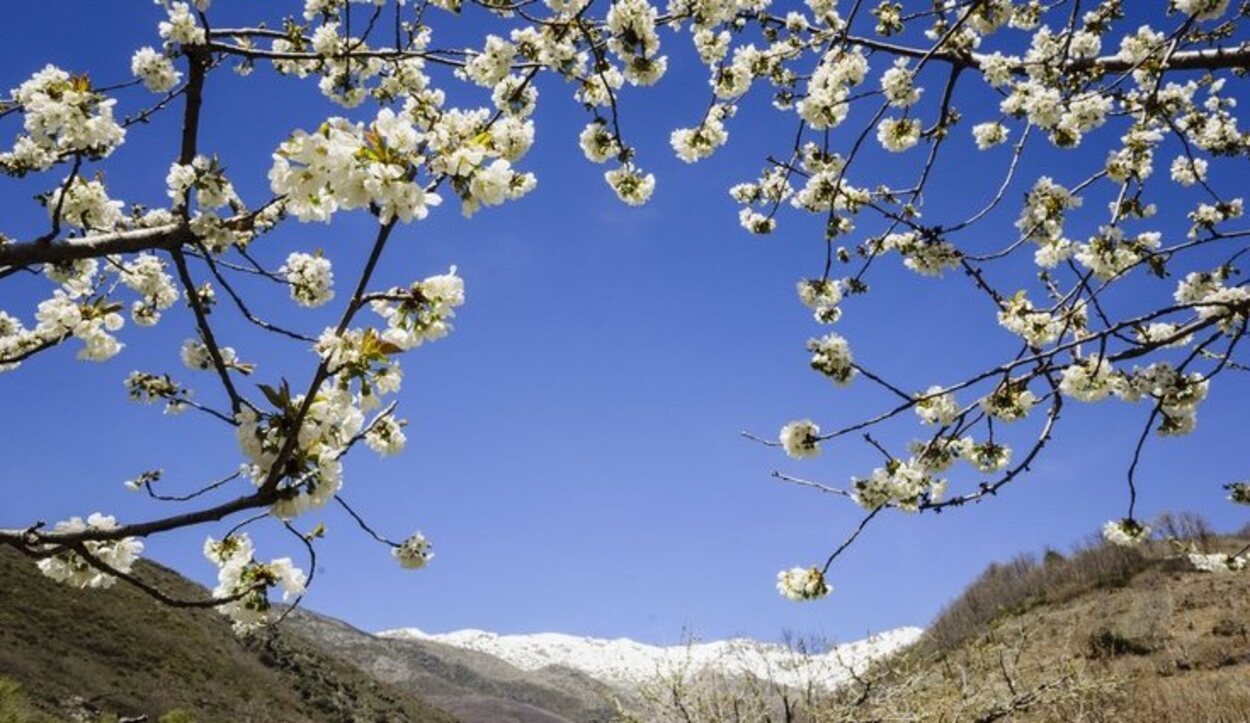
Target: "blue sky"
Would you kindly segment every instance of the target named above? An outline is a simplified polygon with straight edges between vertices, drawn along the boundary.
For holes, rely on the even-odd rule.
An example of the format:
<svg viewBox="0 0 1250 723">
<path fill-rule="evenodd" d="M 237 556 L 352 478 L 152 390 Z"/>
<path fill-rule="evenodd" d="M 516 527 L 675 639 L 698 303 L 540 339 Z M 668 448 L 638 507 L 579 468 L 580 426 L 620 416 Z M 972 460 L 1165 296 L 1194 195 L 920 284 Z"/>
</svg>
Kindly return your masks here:
<svg viewBox="0 0 1250 723">
<path fill-rule="evenodd" d="M 806 368 L 805 339 L 823 333 L 793 296 L 794 281 L 820 272 L 824 251 L 817 222 L 786 215 L 773 237 L 753 237 L 740 230 L 726 187 L 758 173 L 765 153 L 785 151 L 793 125 L 757 96 L 730 123 L 731 145 L 709 161 L 690 167 L 671 156 L 669 130 L 695 122 L 707 103 L 706 78 L 691 61 L 687 38 L 664 32 L 673 70 L 655 89 L 624 93 L 624 129 L 659 182 L 655 199 L 642 210 L 621 205 L 577 148 L 576 135 L 588 119 L 558 80 L 541 84 L 537 145 L 521 165 L 540 174 L 531 196 L 464 221 L 451 203 L 394 235 L 376 285 L 404 283 L 458 265 L 469 293 L 452 336 L 407 357 L 400 411 L 410 420 L 408 450 L 390 461 L 359 450 L 348 461 L 344 496 L 394 538 L 419 528 L 434 540 L 438 557 L 426 571 L 407 573 L 333 508 L 301 522 L 324 520 L 329 530 L 307 605 L 368 630 L 413 625 L 435 632 L 471 626 L 503 632 L 553 631 L 671 643 L 682 635 L 778 637 L 785 630 L 846 640 L 883 628 L 925 623 L 989 562 L 1048 545 L 1064 548 L 1124 511 L 1124 469 L 1147 407 L 1071 404 L 1055 442 L 1033 473 L 984 505 L 937 516 L 886 515 L 832 570 L 833 596 L 809 605 L 786 602 L 773 589 L 777 569 L 820 561 L 860 517 L 853 505 L 771 481 L 773 469 L 841 484 L 877 464 L 877 453 L 852 438 L 828 447 L 819 460 L 797 463 L 739 436 L 741 429 L 771 437 L 789 419 L 811 416 L 828 429 L 868 416 L 892 401 L 863 383 L 839 390 Z M 0 377 L 3 422 L 0 526 L 104 511 L 130 521 L 162 513 L 160 506 L 124 490 L 121 483 L 146 468 L 163 467 L 168 485 L 186 488 L 231 471 L 241 460 L 228 428 L 192 414 L 172 419 L 126 401 L 121 381 L 130 370 L 170 371 L 213 400 L 213 379 L 181 368 L 177 347 L 193 330 L 189 314 L 173 309 L 156 329 L 125 328 L 125 352 L 104 365 L 76 362 L 72 348 L 57 350 Z M 1015 352 L 1015 340 L 994 324 L 990 305 L 960 278 L 935 281 L 914 276 L 891 257 L 869 277 L 874 292 L 847 305 L 841 328 L 866 366 L 909 389 L 947 382 Z M 155 43 L 159 8 L 149 3 L 24 3 L 0 29 L 0 87 L 11 89 L 48 61 L 106 84 L 127 79 L 132 51 Z M 218 71 L 209 80 L 200 148 L 219 154 L 241 195 L 254 202 L 266 197 L 269 154 L 290 131 L 341 113 L 305 82 L 276 78 L 263 67 L 249 80 Z M 1245 519 L 1223 499 L 1220 484 L 1243 476 L 1248 382 L 1228 374 L 1216 380 L 1193 437 L 1150 442 L 1140 482 L 1144 517 L 1166 509 L 1197 508 L 1225 529 Z M 138 130 L 103 168 L 114 198 L 160 204 L 179 128 L 175 111 Z M 925 203 L 934 218 L 960 218 L 981 205 L 1009 151 L 975 154 L 965 124 L 958 129 Z M 275 268 L 291 250 L 326 249 L 344 286 L 367 253 L 374 221 L 359 213 L 342 215 L 331 226 L 290 224 L 255 248 Z M 221 338 L 260 366 L 255 381 L 307 380 L 316 358 L 302 345 L 256 334 L 223 305 L 216 320 Z M 1108 130 L 1058 158 L 1038 144 L 1026 158 L 1026 179 L 1045 173 L 1072 184 L 1099 166 L 1119 131 Z M 18 239 L 38 235 L 46 221 L 30 197 L 55 185 L 57 173 L 3 183 L 0 231 Z M 148 541 L 149 556 L 209 584 L 216 570 L 198 553 L 204 535 L 226 529 L 208 525 Z M 270 316 L 315 333 L 339 310 L 298 310 L 279 292 L 242 283 Z M 1009 205 L 960 242 L 982 251 L 1009 242 L 1022 188 L 1015 187 Z M 871 150 L 855 182 L 903 181 L 917 159 Z M 29 319 L 47 282 L 23 279 L 0 290 L 0 307 Z M 1169 294 L 1175 282 L 1144 279 L 1128 284 L 1117 309 Z M 223 25 L 246 22 L 248 3 L 217 0 L 212 15 Z M 300 555 L 282 536 L 256 527 L 263 555 Z M 143 89 L 119 93 L 121 115 L 151 100 Z M 1028 268 L 993 273 L 1003 286 L 1028 282 Z M 897 444 L 915 429 L 910 420 L 882 434 Z M 972 93 L 962 108 L 983 114 L 988 99 Z M 855 115 L 837 135 L 846 144 L 862 126 Z M 1072 235 L 1093 233 L 1098 217 L 1086 214 Z M 1087 208 L 1106 203 L 1107 188 L 1089 194 Z M 485 104 L 485 95 L 458 95 L 457 102 Z M 6 140 L 17 132 L 11 118 L 0 132 Z M 1173 220 L 1160 229 L 1183 233 Z"/>
</svg>

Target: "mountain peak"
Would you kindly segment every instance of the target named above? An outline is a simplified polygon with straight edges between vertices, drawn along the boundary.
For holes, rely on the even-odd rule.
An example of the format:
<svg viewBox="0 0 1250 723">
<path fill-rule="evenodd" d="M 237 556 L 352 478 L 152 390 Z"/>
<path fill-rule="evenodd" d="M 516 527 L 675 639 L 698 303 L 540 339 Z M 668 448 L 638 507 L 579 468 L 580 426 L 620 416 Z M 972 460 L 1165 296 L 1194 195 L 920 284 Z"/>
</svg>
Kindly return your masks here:
<svg viewBox="0 0 1250 723">
<path fill-rule="evenodd" d="M 607 639 L 548 632 L 530 634 L 504 635 L 477 629 L 466 629 L 433 635 L 416 628 L 404 628 L 379 632 L 379 636 L 393 639 L 429 641 L 495 656 L 521 669 L 532 671 L 555 666 L 573 669 L 612 686 L 631 687 L 659 677 L 683 671 L 693 673 L 710 668 L 732 675 L 752 675 L 786 685 L 814 684 L 829 689 L 840 685 L 875 659 L 889 654 L 916 641 L 923 632 L 918 627 L 904 627 L 876 634 L 862 640 L 835 646 L 821 653 L 803 654 L 786 645 L 741 638 L 667 646 L 648 645 L 626 638 Z"/>
</svg>

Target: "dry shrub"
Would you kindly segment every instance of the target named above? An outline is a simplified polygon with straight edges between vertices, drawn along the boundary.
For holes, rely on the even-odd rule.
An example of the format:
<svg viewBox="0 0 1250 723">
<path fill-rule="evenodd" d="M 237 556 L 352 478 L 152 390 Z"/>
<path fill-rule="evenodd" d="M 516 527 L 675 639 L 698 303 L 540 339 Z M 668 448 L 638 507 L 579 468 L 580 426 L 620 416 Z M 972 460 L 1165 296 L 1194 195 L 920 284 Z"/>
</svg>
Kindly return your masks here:
<svg viewBox="0 0 1250 723">
<path fill-rule="evenodd" d="M 1125 655 L 1145 655 L 1153 652 L 1155 648 L 1140 641 L 1111 628 L 1102 628 L 1090 636 L 1089 643 L 1089 657 L 1096 659 L 1102 659 L 1118 657 Z"/>
<path fill-rule="evenodd" d="M 1193 542 L 1201 549 L 1205 550 L 1216 534 L 1206 519 L 1202 515 L 1192 512 L 1184 511 L 1179 513 L 1165 512 L 1155 519 L 1153 526 L 1156 532 L 1164 537 Z"/>
<path fill-rule="evenodd" d="M 1006 563 L 993 564 L 956 599 L 941 612 L 930 628 L 923 644 L 933 652 L 947 652 L 985 631 L 1000 616 L 1018 614 L 1039 605 L 1060 602 L 1092 589 L 1122 586 L 1152 564 L 1152 558 L 1139 549 L 1117 547 L 1097 541 L 1086 544 L 1066 558 L 1056 553 L 1048 553 L 1040 563 L 1033 555 L 1021 555 Z"/>
</svg>

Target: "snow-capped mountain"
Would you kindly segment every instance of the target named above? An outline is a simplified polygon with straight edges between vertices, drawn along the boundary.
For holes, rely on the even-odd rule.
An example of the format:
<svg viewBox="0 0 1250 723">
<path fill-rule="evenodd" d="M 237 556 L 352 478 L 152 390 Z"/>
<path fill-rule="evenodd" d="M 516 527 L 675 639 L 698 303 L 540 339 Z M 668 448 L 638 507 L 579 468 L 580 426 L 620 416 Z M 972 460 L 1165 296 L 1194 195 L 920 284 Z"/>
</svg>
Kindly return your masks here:
<svg viewBox="0 0 1250 723">
<path fill-rule="evenodd" d="M 847 681 L 852 670 L 860 671 L 873 660 L 892 653 L 916 641 L 923 631 L 915 627 L 904 627 L 873 635 L 863 640 L 834 647 L 820 654 L 802 655 L 784 645 L 741 639 L 668 646 L 652 646 L 624 638 L 605 639 L 550 633 L 522 635 L 501 635 L 481 630 L 469 629 L 440 634 L 429 634 L 413 627 L 379 632 L 378 636 L 392 639 L 431 641 L 495 656 L 523 670 L 532 671 L 554 666 L 571 668 L 609 685 L 629 688 L 660 676 L 683 672 L 693 675 L 708 669 L 731 676 L 749 674 L 781 684 L 794 686 L 812 684 L 831 689 Z"/>
</svg>

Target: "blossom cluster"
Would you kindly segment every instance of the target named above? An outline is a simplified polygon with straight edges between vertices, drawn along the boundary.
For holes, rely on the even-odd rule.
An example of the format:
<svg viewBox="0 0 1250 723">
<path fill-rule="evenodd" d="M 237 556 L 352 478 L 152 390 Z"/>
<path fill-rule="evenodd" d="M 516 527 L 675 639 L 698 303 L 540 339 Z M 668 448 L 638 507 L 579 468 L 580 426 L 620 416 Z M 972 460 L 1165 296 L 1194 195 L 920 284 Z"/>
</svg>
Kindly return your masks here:
<svg viewBox="0 0 1250 723">
<path fill-rule="evenodd" d="M 118 580 L 109 570 L 125 574 L 130 572 L 145 547 L 141 541 L 133 537 L 123 537 L 115 540 L 89 540 L 82 543 L 83 551 L 94 560 L 89 560 L 73 550 L 56 551 L 55 545 L 51 549 L 52 554 L 39 560 L 38 566 L 44 575 L 59 582 L 79 588 L 109 588 Z M 114 517 L 93 512 L 85 521 L 78 516 L 55 524 L 53 531 L 59 533 L 70 533 L 88 531 L 111 531 L 117 529 L 118 525 Z"/>
<path fill-rule="evenodd" d="M 29 172 L 46 170 L 65 157 L 78 154 L 97 159 L 107 157 L 124 141 L 126 132 L 112 116 L 116 102 L 93 89 L 90 78 L 84 75 L 75 76 L 53 65 L 48 65 L 11 92 L 12 103 L 22 109 L 24 132 L 17 138 L 11 151 L 0 153 L 0 170 L 13 175 L 23 175 Z"/>
<path fill-rule="evenodd" d="M 324 305 L 334 298 L 332 263 L 322 255 L 312 255 L 300 252 L 292 252 L 281 269 L 290 288 L 290 295 L 300 306 L 315 307 Z"/>
<path fill-rule="evenodd" d="M 1108 521 L 1104 526 L 1102 532 L 1103 537 L 1107 542 L 1119 546 L 1135 546 L 1149 539 L 1151 532 L 1149 527 L 1131 518 Z"/>
<path fill-rule="evenodd" d="M 393 555 L 404 569 L 419 569 L 425 566 L 434 558 L 434 554 L 431 550 L 431 545 L 422 533 L 418 532 L 408 538 L 401 544 L 392 549 Z"/>
<path fill-rule="evenodd" d="M 778 573 L 777 588 L 780 594 L 789 599 L 795 601 L 815 600 L 828 595 L 831 590 L 822 571 L 817 568 L 806 568 L 797 567 Z"/>
<path fill-rule="evenodd" d="M 213 598 L 224 601 L 216 607 L 218 611 L 231 619 L 237 633 L 245 633 L 262 626 L 270 621 L 272 606 L 268 595 L 270 588 L 281 587 L 284 601 L 303 594 L 307 576 L 287 558 L 279 558 L 263 563 L 256 560 L 253 543 L 247 533 L 234 533 L 218 541 L 209 536 L 204 545 L 204 555 L 218 567 L 218 583 L 213 592 Z"/>
<path fill-rule="evenodd" d="M 1237 572 L 1246 569 L 1250 564 L 1250 557 L 1244 554 L 1234 555 L 1215 553 L 1188 553 L 1186 558 L 1190 565 L 1196 570 L 1204 572 L 1217 573 Z"/>
</svg>

